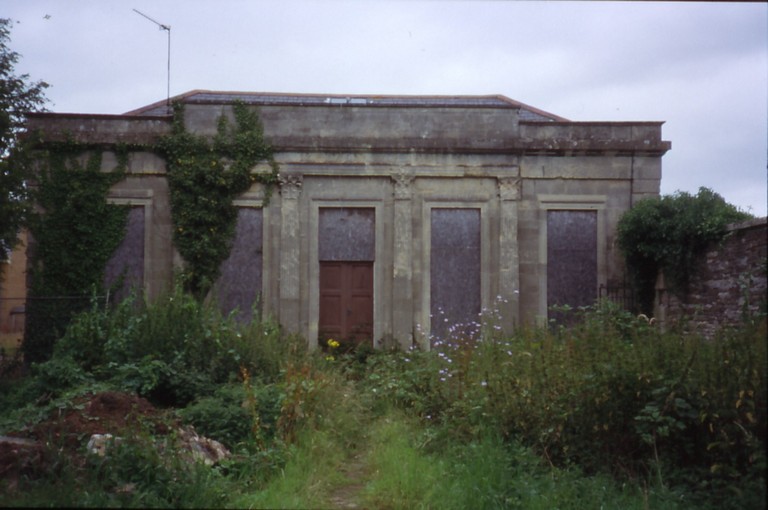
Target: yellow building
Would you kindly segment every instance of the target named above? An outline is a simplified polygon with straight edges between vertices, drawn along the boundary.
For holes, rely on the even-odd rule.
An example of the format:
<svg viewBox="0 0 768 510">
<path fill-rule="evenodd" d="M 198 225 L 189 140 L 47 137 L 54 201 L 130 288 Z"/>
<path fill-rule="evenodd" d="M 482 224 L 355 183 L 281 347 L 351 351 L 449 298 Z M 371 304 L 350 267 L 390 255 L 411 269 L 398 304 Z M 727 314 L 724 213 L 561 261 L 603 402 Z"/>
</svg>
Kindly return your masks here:
<svg viewBox="0 0 768 510">
<path fill-rule="evenodd" d="M 24 326 L 24 309 L 27 292 L 26 277 L 27 257 L 26 253 L 27 231 L 21 231 L 19 238 L 19 242 L 8 258 L 0 263 L 0 346 L 4 349 L 6 355 L 17 348 L 23 336 Z"/>
</svg>

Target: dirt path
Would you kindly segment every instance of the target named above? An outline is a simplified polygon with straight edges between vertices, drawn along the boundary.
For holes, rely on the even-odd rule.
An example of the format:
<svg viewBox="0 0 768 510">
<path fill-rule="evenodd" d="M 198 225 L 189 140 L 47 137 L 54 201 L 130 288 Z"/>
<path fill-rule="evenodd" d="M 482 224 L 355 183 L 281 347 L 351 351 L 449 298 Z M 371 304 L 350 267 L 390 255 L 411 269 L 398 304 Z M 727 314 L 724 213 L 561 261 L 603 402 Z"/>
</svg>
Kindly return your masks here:
<svg viewBox="0 0 768 510">
<path fill-rule="evenodd" d="M 365 456 L 364 452 L 357 451 L 340 470 L 346 479 L 345 483 L 335 488 L 331 493 L 329 497 L 329 503 L 333 509 L 353 509 L 364 508 L 360 505 L 361 493 L 366 484 L 367 478 L 367 469 Z"/>
</svg>

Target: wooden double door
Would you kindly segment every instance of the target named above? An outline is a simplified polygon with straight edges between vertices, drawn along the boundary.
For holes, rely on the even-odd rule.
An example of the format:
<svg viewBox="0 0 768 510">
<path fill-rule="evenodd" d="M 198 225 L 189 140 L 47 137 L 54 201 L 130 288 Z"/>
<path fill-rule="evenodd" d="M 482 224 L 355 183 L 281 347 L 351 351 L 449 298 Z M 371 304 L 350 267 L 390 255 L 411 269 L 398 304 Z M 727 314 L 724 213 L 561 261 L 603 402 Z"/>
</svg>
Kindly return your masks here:
<svg viewBox="0 0 768 510">
<path fill-rule="evenodd" d="M 324 344 L 331 338 L 340 342 L 344 348 L 350 348 L 362 343 L 371 343 L 373 334 L 373 261 L 320 261 L 320 283 L 319 324 L 320 342 Z"/>
</svg>

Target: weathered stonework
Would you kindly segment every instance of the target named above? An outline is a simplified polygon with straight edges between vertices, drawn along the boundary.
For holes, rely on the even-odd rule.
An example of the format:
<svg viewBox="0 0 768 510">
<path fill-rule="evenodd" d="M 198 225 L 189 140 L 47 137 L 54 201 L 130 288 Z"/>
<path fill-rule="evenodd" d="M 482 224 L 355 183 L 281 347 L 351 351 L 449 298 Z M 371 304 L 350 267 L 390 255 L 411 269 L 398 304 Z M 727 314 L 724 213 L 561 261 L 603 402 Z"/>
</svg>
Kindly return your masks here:
<svg viewBox="0 0 768 510">
<path fill-rule="evenodd" d="M 405 347 L 417 342 L 428 346 L 433 311 L 454 304 L 432 295 L 433 283 L 457 295 L 486 309 L 500 308 L 504 328 L 548 318 L 547 218 L 550 211 L 585 211 L 594 216 L 597 241 L 587 245 L 597 262 L 594 287 L 623 281 L 622 259 L 613 241 L 619 216 L 641 197 L 659 193 L 661 158 L 671 145 L 661 139 L 661 122 L 572 122 L 501 96 L 338 96 L 234 93 L 195 91 L 175 98 L 184 104 L 187 130 L 213 136 L 221 113 L 233 120 L 232 104 L 237 100 L 257 109 L 280 170 L 280 186 L 265 205 L 263 187 L 257 184 L 235 203 L 241 206 L 263 208 L 261 246 L 252 248 L 262 256 L 261 304 L 264 312 L 275 316 L 288 330 L 303 334 L 312 347 L 322 341 L 320 324 L 328 313 L 335 313 L 333 282 L 320 266 L 319 220 L 325 208 L 363 208 L 373 217 L 374 249 L 371 276 L 356 275 L 339 287 L 339 313 L 372 315 L 373 345 L 392 340 Z M 170 286 L 178 256 L 173 248 L 165 163 L 151 151 L 152 144 L 171 129 L 164 101 L 123 115 L 31 114 L 28 127 L 41 133 L 43 144 L 72 138 L 111 150 L 116 144 L 132 143 L 127 178 L 113 187 L 110 199 L 143 208 L 145 223 L 143 279 L 151 298 Z M 455 260 L 478 265 L 471 272 L 472 289 L 462 289 L 440 279 L 448 256 L 455 250 L 465 250 Z M 450 240 L 439 237 L 444 225 L 453 225 Z M 364 281 L 371 298 L 354 297 Z M 579 237 L 579 231 L 565 229 L 566 235 Z M 247 255 L 248 247 L 240 246 L 239 258 Z M 252 171 L 264 172 L 265 164 Z"/>
<path fill-rule="evenodd" d="M 764 218 L 731 225 L 727 237 L 722 243 L 709 248 L 694 271 L 689 290 L 684 296 L 676 296 L 664 288 L 663 277 L 659 282 L 657 289 L 659 298 L 656 308 L 656 316 L 667 325 L 684 319 L 703 334 L 711 338 L 720 328 L 741 325 L 744 320 L 766 311 L 766 298 L 768 291 L 767 275 L 768 247 L 768 226 Z"/>
</svg>

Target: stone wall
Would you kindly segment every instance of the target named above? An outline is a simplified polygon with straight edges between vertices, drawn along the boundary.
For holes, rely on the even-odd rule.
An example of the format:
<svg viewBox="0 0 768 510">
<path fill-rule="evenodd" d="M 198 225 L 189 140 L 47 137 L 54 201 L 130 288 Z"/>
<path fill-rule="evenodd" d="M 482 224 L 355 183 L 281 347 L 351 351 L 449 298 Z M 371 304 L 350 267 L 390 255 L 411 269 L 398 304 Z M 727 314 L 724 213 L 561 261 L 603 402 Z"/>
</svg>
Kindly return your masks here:
<svg viewBox="0 0 768 510">
<path fill-rule="evenodd" d="M 739 325 L 746 316 L 753 316 L 766 310 L 766 292 L 768 288 L 766 281 L 768 230 L 765 217 L 729 226 L 729 233 L 723 242 L 709 248 L 696 269 L 687 295 L 680 298 L 665 289 L 662 278 L 657 286 L 658 302 L 656 316 L 660 320 L 669 325 L 681 320 L 691 320 L 694 327 L 707 336 L 711 336 L 722 327 Z"/>
</svg>

